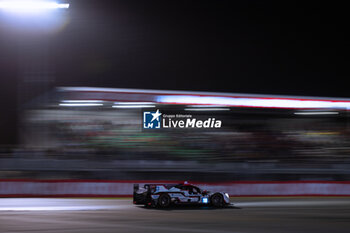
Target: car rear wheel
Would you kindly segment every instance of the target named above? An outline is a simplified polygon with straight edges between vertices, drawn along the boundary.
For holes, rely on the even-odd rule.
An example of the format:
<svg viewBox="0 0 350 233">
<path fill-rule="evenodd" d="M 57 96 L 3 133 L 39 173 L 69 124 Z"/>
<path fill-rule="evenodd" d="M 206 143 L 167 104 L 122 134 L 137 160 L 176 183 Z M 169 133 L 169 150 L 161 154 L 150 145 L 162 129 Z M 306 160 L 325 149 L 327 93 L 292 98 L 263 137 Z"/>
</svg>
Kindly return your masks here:
<svg viewBox="0 0 350 233">
<path fill-rule="evenodd" d="M 223 207 L 224 203 L 224 199 L 222 195 L 218 193 L 216 194 L 214 194 L 211 198 L 211 204 L 215 207 Z"/>
<path fill-rule="evenodd" d="M 170 196 L 166 194 L 162 194 L 162 196 L 161 194 L 158 200 L 158 206 L 162 208 L 165 208 L 170 206 L 171 201 Z"/>
</svg>

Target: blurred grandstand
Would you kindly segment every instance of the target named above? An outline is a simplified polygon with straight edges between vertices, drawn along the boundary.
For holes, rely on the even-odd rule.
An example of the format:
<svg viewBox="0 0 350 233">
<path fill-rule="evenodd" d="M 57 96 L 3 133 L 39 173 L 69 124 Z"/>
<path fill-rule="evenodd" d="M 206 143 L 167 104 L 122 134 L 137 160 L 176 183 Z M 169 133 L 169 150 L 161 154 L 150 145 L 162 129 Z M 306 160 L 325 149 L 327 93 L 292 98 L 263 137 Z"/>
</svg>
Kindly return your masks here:
<svg viewBox="0 0 350 233">
<path fill-rule="evenodd" d="M 350 137 L 348 111 L 350 107 L 350 99 L 222 93 L 101 88 L 73 87 L 61 87 L 45 95 L 45 102 L 40 101 L 40 97 L 29 102 L 21 123 L 21 147 L 0 154 L 0 173 L 3 178 L 28 178 L 55 179 L 60 178 L 111 179 L 148 179 L 229 180 L 350 180 Z M 201 115 L 224 120 L 223 129 L 203 130 L 142 131 L 142 109 L 149 107 L 170 110 L 179 113 L 187 113 L 193 111 Z"/>
</svg>

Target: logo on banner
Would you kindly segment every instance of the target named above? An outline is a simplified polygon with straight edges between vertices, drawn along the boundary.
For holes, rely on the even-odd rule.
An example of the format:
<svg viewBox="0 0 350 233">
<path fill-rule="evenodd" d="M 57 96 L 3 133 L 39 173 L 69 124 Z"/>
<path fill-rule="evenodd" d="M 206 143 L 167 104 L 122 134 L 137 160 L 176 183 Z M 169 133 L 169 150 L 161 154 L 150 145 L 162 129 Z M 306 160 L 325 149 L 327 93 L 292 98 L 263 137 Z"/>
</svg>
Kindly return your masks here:
<svg viewBox="0 0 350 233">
<path fill-rule="evenodd" d="M 158 108 L 156 111 L 154 110 L 143 111 L 143 129 L 191 129 L 189 128 L 196 129 L 213 129 L 222 127 L 222 121 L 217 119 L 213 117 L 194 116 L 191 114 L 171 113 L 164 111 L 166 112 L 161 113 Z"/>
<path fill-rule="evenodd" d="M 161 117 L 162 113 L 159 112 L 159 109 L 156 109 L 158 110 L 154 112 L 148 111 L 143 112 L 143 128 L 146 129 L 160 129 L 161 127 Z"/>
</svg>

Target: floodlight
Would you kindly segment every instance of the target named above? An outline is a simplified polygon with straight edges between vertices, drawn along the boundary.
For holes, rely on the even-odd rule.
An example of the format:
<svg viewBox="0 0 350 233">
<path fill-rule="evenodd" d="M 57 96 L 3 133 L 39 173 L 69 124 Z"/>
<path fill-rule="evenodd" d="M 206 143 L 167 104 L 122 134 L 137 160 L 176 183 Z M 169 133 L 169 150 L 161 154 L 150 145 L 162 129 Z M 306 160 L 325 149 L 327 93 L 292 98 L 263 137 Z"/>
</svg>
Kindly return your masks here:
<svg viewBox="0 0 350 233">
<path fill-rule="evenodd" d="M 68 9 L 70 4 L 66 3 L 59 3 L 54 1 L 46 0 L 4 0 L 2 1 L 0 0 L 0 9 L 8 11 L 17 12 L 38 12 L 50 10 L 61 9 Z"/>
</svg>

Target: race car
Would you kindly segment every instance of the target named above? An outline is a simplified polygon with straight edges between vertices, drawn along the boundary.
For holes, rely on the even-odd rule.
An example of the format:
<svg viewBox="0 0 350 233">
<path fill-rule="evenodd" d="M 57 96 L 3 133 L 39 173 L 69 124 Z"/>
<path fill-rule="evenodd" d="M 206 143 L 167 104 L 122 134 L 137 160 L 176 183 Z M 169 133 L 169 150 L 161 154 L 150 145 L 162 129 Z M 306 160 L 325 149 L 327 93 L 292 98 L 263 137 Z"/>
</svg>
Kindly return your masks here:
<svg viewBox="0 0 350 233">
<path fill-rule="evenodd" d="M 133 203 L 137 205 L 142 204 L 146 206 L 157 207 L 165 208 L 171 205 L 194 204 L 207 205 L 217 207 L 222 207 L 230 205 L 229 195 L 223 192 L 219 192 L 211 193 L 210 191 L 202 190 L 196 186 L 193 185 L 186 182 L 179 184 L 145 184 L 141 188 L 139 184 L 134 184 Z"/>
</svg>

